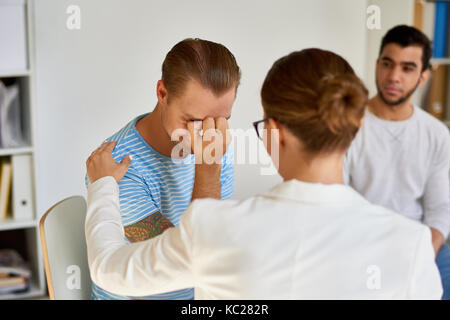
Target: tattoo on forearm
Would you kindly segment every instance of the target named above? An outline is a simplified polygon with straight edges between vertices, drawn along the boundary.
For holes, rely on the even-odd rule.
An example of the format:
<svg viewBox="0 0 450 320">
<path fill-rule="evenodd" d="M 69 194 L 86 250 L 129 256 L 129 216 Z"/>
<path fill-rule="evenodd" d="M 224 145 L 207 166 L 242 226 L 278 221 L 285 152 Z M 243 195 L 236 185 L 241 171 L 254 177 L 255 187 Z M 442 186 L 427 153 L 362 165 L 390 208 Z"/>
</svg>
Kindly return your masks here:
<svg viewBox="0 0 450 320">
<path fill-rule="evenodd" d="M 132 225 L 125 227 L 125 235 L 130 242 L 137 242 L 149 239 L 154 237 L 160 234 L 165 230 L 169 228 L 175 226 L 159 212 L 155 212 L 157 213 L 152 214 L 144 219 Z"/>
</svg>

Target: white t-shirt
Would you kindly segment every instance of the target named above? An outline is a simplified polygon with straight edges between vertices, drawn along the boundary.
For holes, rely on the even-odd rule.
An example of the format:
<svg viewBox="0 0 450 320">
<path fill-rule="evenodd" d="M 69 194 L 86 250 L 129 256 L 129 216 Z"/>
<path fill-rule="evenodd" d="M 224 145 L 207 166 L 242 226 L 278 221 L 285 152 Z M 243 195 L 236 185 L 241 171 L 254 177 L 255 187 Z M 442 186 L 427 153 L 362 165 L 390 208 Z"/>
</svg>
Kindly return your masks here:
<svg viewBox="0 0 450 320">
<path fill-rule="evenodd" d="M 391 209 L 407 217 L 421 222 L 440 231 L 446 238 L 450 230 L 450 136 L 448 128 L 441 122 L 415 105 L 413 114 L 409 119 L 402 121 L 389 121 L 380 119 L 368 110 L 365 115 L 363 125 L 351 145 L 346 156 L 344 168 L 344 181 L 371 202 Z"/>
</svg>

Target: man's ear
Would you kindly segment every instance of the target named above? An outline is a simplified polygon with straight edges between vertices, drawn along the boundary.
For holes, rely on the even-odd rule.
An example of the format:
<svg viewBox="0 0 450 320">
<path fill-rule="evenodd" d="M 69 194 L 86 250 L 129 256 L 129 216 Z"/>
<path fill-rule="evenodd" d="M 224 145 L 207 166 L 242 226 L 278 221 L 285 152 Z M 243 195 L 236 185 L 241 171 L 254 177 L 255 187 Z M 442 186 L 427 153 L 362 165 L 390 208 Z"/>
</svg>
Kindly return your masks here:
<svg viewBox="0 0 450 320">
<path fill-rule="evenodd" d="M 427 82 L 431 75 L 431 70 L 428 68 L 422 72 L 420 76 L 419 83 L 418 87 L 420 88 L 424 86 Z"/>
<path fill-rule="evenodd" d="M 156 90 L 156 92 L 158 100 L 158 105 L 159 103 L 162 107 L 163 106 L 167 105 L 168 98 L 168 94 L 167 89 L 163 81 L 162 80 L 158 80 Z"/>
</svg>

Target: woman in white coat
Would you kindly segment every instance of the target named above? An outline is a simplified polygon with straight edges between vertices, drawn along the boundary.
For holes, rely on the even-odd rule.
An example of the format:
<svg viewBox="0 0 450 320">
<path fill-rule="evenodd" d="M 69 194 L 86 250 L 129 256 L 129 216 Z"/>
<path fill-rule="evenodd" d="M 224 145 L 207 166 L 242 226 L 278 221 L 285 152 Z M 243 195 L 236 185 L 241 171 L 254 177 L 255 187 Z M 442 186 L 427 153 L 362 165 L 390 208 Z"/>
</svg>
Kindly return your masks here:
<svg viewBox="0 0 450 320">
<path fill-rule="evenodd" d="M 345 153 L 361 124 L 367 101 L 367 90 L 346 61 L 334 53 L 317 49 L 308 49 L 292 53 L 276 61 L 267 75 L 261 91 L 265 119 L 253 123 L 260 137 L 262 128 L 279 131 L 275 138 L 264 141 L 267 151 L 278 150 L 276 167 L 284 182 L 263 193 L 242 201 L 205 199 L 192 202 L 177 227 L 169 228 L 162 234 L 146 241 L 130 244 L 126 242 L 121 221 L 117 183 L 127 170 L 126 160 L 117 165 L 110 155 L 114 144 L 103 144 L 87 161 L 87 169 L 91 184 L 88 190 L 88 209 L 86 221 L 86 236 L 91 277 L 96 284 L 113 293 L 130 296 L 143 296 L 194 287 L 196 299 L 400 299 L 412 298 L 440 299 L 442 292 L 440 277 L 435 263 L 429 228 L 384 208 L 371 204 L 351 188 L 343 184 L 343 163 Z"/>
</svg>

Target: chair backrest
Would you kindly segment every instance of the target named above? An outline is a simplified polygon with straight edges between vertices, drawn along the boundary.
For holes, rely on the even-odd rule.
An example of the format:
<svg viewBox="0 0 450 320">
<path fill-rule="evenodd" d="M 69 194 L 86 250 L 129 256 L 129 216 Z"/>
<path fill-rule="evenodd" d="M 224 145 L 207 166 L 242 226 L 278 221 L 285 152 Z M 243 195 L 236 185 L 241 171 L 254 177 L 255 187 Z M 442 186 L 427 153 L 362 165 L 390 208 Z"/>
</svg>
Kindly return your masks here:
<svg viewBox="0 0 450 320">
<path fill-rule="evenodd" d="M 50 299 L 55 300 L 81 300 L 90 298 L 91 287 L 91 283 L 88 266 L 85 234 L 86 200 L 81 196 L 73 196 L 65 199 L 52 206 L 43 216 L 40 221 L 40 231 L 45 269 Z"/>
</svg>

